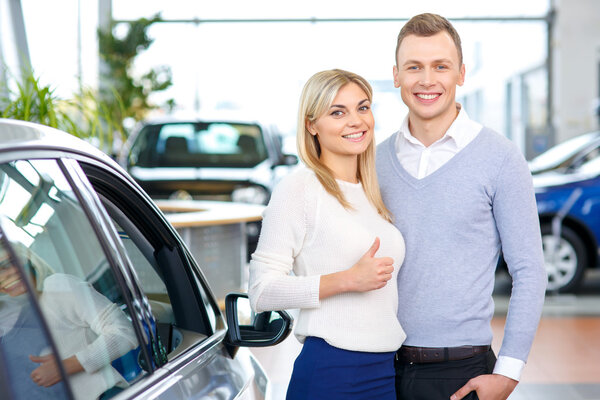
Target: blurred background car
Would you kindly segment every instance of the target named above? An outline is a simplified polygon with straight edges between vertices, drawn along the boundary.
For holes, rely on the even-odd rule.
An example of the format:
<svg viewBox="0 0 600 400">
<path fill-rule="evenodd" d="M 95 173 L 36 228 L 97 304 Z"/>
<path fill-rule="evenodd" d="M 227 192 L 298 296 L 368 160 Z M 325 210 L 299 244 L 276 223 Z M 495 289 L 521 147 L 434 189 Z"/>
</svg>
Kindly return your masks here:
<svg viewBox="0 0 600 400">
<path fill-rule="evenodd" d="M 231 201 L 267 205 L 274 186 L 299 163 L 295 154 L 285 154 L 282 150 L 282 136 L 272 128 L 256 122 L 238 121 L 231 119 L 205 119 L 169 117 L 145 121 L 132 133 L 119 158 L 120 163 L 153 199 L 186 199 Z M 260 229 L 260 221 L 247 224 L 248 254 L 254 252 Z"/>
<path fill-rule="evenodd" d="M 529 167 L 532 174 L 537 174 L 557 169 L 562 170 L 575 169 L 586 162 L 600 155 L 600 131 L 596 131 L 580 135 L 567 140 L 551 148 L 529 161 Z"/>
<path fill-rule="evenodd" d="M 44 307 L 44 298 L 67 299 L 74 308 L 92 302 L 92 295 L 73 301 L 76 290 L 65 284 L 48 289 L 47 284 L 52 277 L 67 277 L 107 300 L 112 308 L 122 311 L 135 343 L 132 351 L 115 353 L 117 346 L 114 341 L 92 338 L 95 351 L 94 367 L 106 367 L 118 372 L 121 382 L 106 378 L 106 387 L 95 393 L 98 386 L 81 387 L 81 374 L 69 375 L 58 357 L 60 382 L 52 386 L 52 398 L 73 399 L 72 393 L 88 393 L 83 398 L 141 398 L 174 399 L 206 398 L 263 400 L 270 397 L 269 379 L 258 361 L 245 346 L 258 347 L 279 343 L 290 333 L 291 320 L 285 312 L 252 314 L 245 294 L 232 294 L 226 298 L 226 312 L 224 316 L 202 270 L 183 240 L 150 198 L 128 174 L 108 156 L 87 143 L 61 131 L 31 123 L 0 119 L 0 273 L 8 267 L 18 270 L 18 282 L 27 282 L 24 292 L 15 296 L 8 287 L 18 287 L 15 282 L 7 284 L 4 275 L 0 284 L 0 379 L 3 399 L 49 398 L 51 394 L 27 393 L 24 384 L 43 392 L 46 388 L 30 383 L 31 364 L 28 356 L 42 353 L 50 355 L 74 354 L 60 347 L 63 330 L 54 331 L 49 322 L 63 307 Z M 122 330 L 104 311 L 97 314 L 88 312 L 79 314 L 88 319 L 91 329 Z M 43 276 L 36 264 L 45 264 Z M 22 315 L 27 315 L 27 324 L 22 323 Z M 21 339 L 19 347 L 14 345 L 16 339 Z M 63 317 L 63 325 L 71 320 Z"/>
<path fill-rule="evenodd" d="M 596 157 L 580 165 L 560 170 L 557 169 L 533 175 L 537 204 L 540 220 L 545 261 L 548 274 L 548 291 L 575 292 L 580 285 L 587 269 L 598 267 L 598 261 L 600 237 L 600 157 Z"/>
</svg>

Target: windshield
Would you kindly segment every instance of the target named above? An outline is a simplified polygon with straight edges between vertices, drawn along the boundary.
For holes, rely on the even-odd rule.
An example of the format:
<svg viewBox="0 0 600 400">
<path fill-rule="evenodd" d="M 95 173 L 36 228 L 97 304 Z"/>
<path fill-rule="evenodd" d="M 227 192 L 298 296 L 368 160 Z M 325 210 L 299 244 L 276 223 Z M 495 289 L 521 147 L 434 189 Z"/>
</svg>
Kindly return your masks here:
<svg viewBox="0 0 600 400">
<path fill-rule="evenodd" d="M 563 142 L 551 148 L 530 161 L 530 167 L 532 171 L 550 169 L 558 166 L 592 141 L 600 136 L 597 131 L 587 134 L 581 135 Z"/>
<path fill-rule="evenodd" d="M 261 129 L 258 125 L 250 124 L 219 122 L 196 122 L 194 123 L 174 123 L 155 125 L 149 125 L 143 128 L 133 145 L 129 157 L 129 166 L 150 167 L 252 167 L 268 158 Z"/>
</svg>

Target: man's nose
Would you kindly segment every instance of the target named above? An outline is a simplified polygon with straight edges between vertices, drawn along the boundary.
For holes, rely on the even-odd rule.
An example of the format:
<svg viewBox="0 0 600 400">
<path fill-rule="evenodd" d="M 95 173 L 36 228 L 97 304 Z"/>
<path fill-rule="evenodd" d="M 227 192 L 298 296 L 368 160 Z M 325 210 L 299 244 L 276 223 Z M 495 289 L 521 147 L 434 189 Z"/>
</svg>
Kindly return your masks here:
<svg viewBox="0 0 600 400">
<path fill-rule="evenodd" d="M 433 72 L 430 69 L 426 68 L 422 71 L 421 76 L 421 78 L 419 83 L 424 86 L 429 86 L 433 84 L 434 82 Z"/>
</svg>

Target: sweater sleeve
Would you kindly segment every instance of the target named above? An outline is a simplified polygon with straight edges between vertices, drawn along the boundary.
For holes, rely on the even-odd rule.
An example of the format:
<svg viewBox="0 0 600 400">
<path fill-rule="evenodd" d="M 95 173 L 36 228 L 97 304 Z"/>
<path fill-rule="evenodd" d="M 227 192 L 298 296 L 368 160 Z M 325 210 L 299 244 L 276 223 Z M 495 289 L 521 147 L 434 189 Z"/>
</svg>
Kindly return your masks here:
<svg viewBox="0 0 600 400">
<path fill-rule="evenodd" d="M 309 188 L 306 183 L 308 177 L 306 173 L 294 173 L 280 182 L 275 189 L 263 217 L 261 232 L 256 252 L 252 256 L 250 265 L 249 284 L 248 292 L 252 308 L 257 312 L 295 308 L 315 308 L 319 306 L 319 294 L 320 276 L 301 276 L 293 275 L 294 261 L 300 252 L 307 233 L 306 199 Z"/>
<path fill-rule="evenodd" d="M 539 222 L 531 175 L 526 162 L 520 153 L 515 149 L 506 158 L 499 174 L 493 202 L 493 211 L 502 246 L 503 255 L 513 282 L 503 341 L 499 355 L 526 361 L 538 326 L 544 300 L 547 278 L 544 263 Z"/>
<path fill-rule="evenodd" d="M 90 343 L 82 347 L 75 355 L 86 372 L 91 373 L 109 365 L 112 361 L 138 346 L 136 336 L 130 321 L 125 314 L 119 307 L 97 291 L 87 282 L 66 274 L 55 274 L 46 280 L 44 289 L 54 294 L 56 302 L 53 306 L 63 308 L 63 313 L 69 323 L 86 330 L 91 330 L 96 338 Z"/>
</svg>

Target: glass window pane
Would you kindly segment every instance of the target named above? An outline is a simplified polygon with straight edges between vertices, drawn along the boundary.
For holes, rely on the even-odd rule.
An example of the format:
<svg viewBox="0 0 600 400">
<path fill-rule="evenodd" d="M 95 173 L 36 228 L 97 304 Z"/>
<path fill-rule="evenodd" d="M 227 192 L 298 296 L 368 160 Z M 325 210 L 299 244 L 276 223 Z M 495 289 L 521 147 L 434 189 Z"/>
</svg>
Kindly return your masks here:
<svg viewBox="0 0 600 400">
<path fill-rule="evenodd" d="M 35 288 L 35 283 L 31 274 L 24 275 L 18 262 L 13 259 L 5 245 L 4 237 L 0 231 L 0 290 L 0 355 L 5 366 L 10 384 L 10 388 L 2 388 L 3 394 L 16 399 L 68 399 L 67 389 L 62 381 L 62 374 L 54 365 L 55 354 L 47 333 L 42 324 L 39 312 L 36 308 L 31 289 Z M 29 290 L 26 283 L 23 279 L 29 279 Z"/>
<path fill-rule="evenodd" d="M 57 163 L 52 160 L 35 160 L 31 161 L 17 161 L 0 166 L 0 215 L 5 216 L 2 223 L 8 237 L 14 241 L 14 248 L 21 262 L 26 266 L 43 314 L 55 342 L 76 398 L 95 398 L 108 391 L 113 395 L 144 374 L 138 363 L 139 346 L 123 296 L 99 242 L 82 208 Z M 33 172 L 38 179 L 31 179 Z"/>
<path fill-rule="evenodd" d="M 237 123 L 219 122 L 208 123 L 198 122 L 196 123 L 173 123 L 154 126 L 147 126 L 139 135 L 130 153 L 130 164 L 142 167 L 178 167 L 187 168 L 210 167 L 229 167 L 244 168 L 253 167 L 267 158 L 267 153 L 261 129 L 258 125 Z"/>
</svg>

